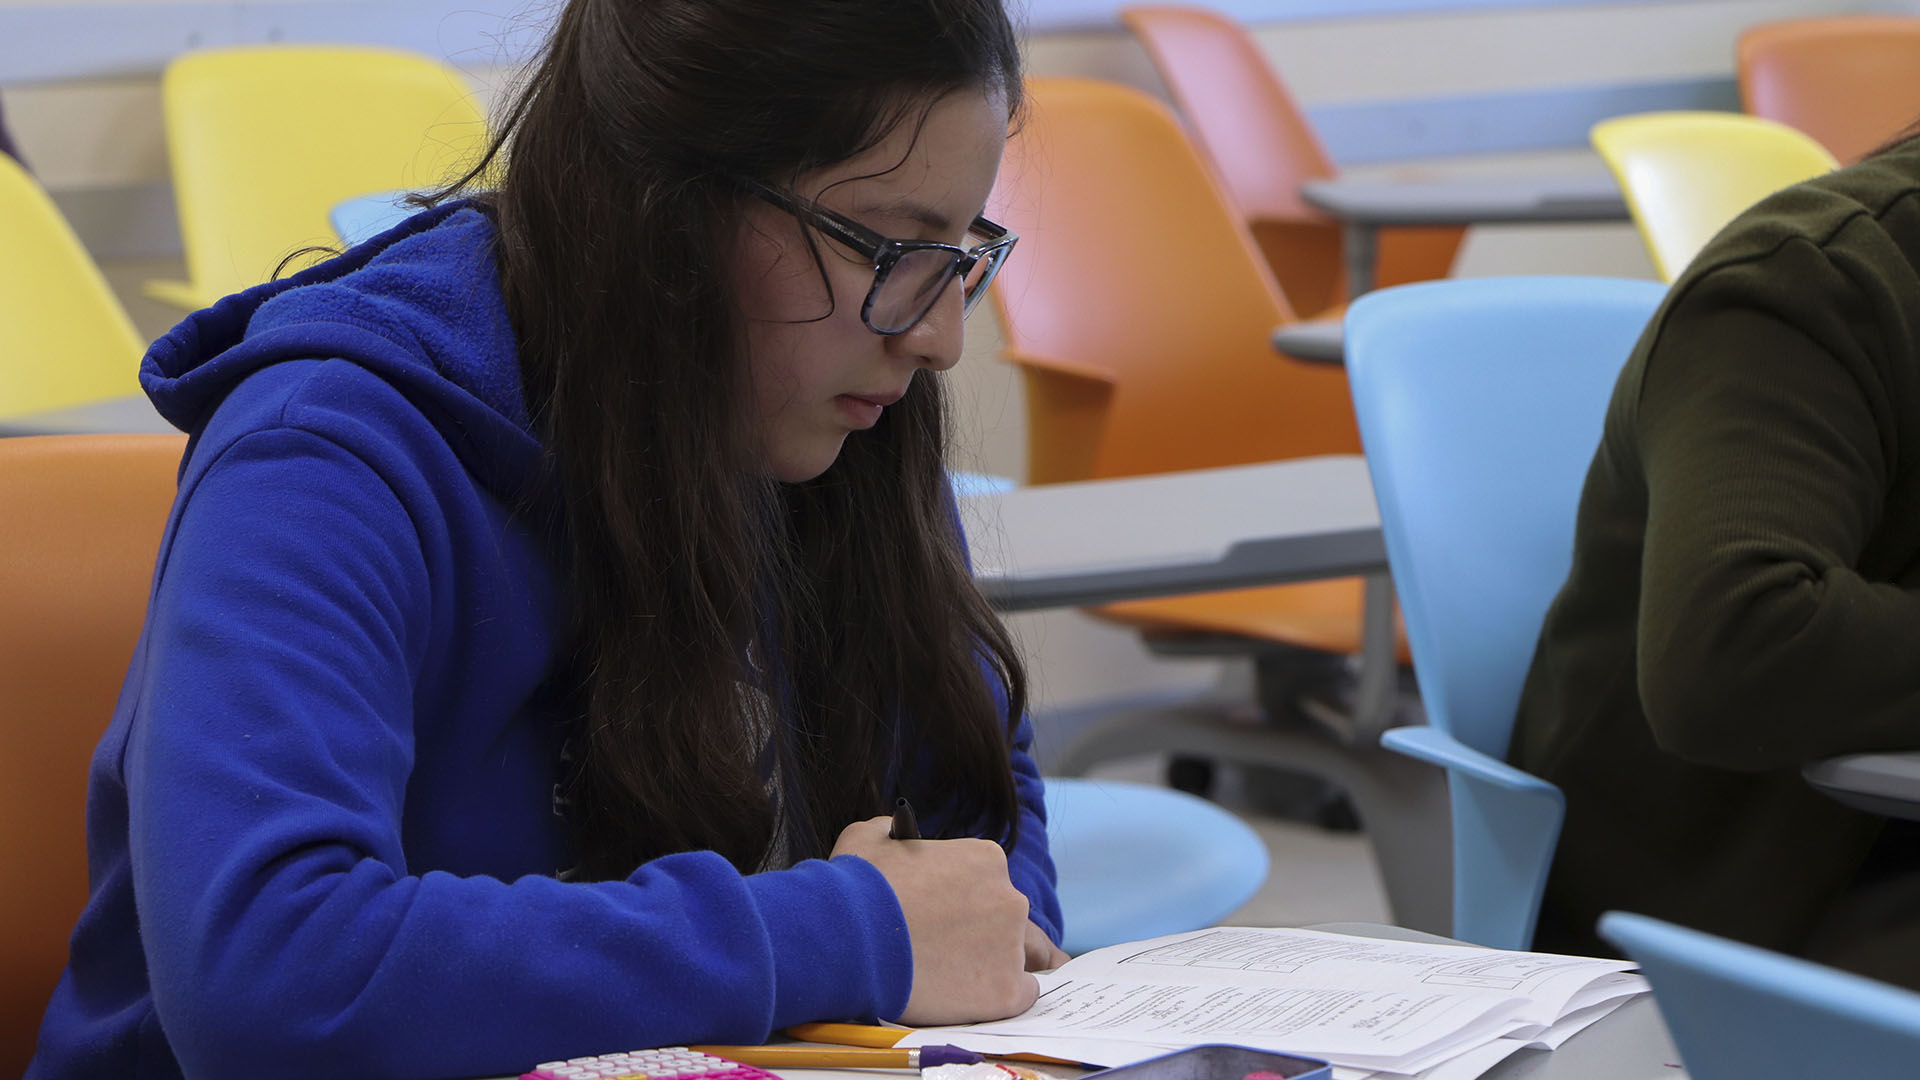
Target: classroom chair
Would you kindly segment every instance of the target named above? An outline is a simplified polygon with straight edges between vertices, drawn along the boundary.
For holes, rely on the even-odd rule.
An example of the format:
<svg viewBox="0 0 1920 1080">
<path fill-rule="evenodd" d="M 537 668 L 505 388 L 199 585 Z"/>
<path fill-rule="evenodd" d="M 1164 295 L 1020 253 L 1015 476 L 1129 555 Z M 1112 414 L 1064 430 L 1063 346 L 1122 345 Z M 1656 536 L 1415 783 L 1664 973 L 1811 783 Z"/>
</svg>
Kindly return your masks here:
<svg viewBox="0 0 1920 1080">
<path fill-rule="evenodd" d="M 1609 911 L 1599 922 L 1599 934 L 1639 963 L 1691 1080 L 1752 1080 L 1756 1077 L 1911 1077 L 1920 1067 L 1920 994 L 1882 982 L 1636 914 Z"/>
<path fill-rule="evenodd" d="M 168 146 L 189 282 L 149 282 L 147 294 L 190 310 L 270 278 L 285 258 L 305 247 L 337 243 L 327 216 L 336 204 L 369 193 L 430 188 L 452 179 L 483 147 L 487 129 L 473 91 L 457 71 L 430 58 L 398 50 L 347 46 L 247 46 L 190 52 L 169 64 L 161 82 Z"/>
<path fill-rule="evenodd" d="M 357 245 L 399 224 L 418 210 L 404 201 L 410 193 L 394 191 L 361 195 L 336 204 L 328 210 L 329 224 L 341 244 L 348 247 Z"/>
<path fill-rule="evenodd" d="M 1519 697 L 1546 611 L 1570 569 L 1577 504 L 1617 375 L 1665 290 L 1657 283 L 1601 278 L 1519 277 L 1412 284 L 1368 294 L 1354 303 L 1346 317 L 1347 369 L 1429 724 L 1391 729 L 1381 738 L 1384 747 L 1446 769 L 1452 813 L 1452 936 L 1493 948 L 1529 948 L 1565 802 L 1558 788 L 1504 763 Z"/>
<path fill-rule="evenodd" d="M 1628 115 L 1604 121 L 1591 128 L 1590 139 L 1617 179 L 1660 279 L 1672 282 L 1709 240 L 1743 211 L 1778 190 L 1837 168 L 1834 157 L 1807 135 L 1778 122 L 1732 113 L 1676 111 Z"/>
<path fill-rule="evenodd" d="M 1259 835 L 1237 816 L 1204 799 L 1174 790 L 1127 782 L 1048 777 L 1045 792 L 1049 849 L 1056 865 L 1064 928 L 1063 949 L 1073 956 L 1100 947 L 1214 926 L 1249 901 L 1268 877 L 1269 855 Z"/>
<path fill-rule="evenodd" d="M 1743 109 L 1750 114 L 1784 123 L 1814 138 L 1842 163 L 1854 163 L 1920 121 L 1920 18 L 1902 16 L 1847 15 L 1772 21 L 1750 27 L 1738 36 L 1736 65 Z"/>
<path fill-rule="evenodd" d="M 1224 14 L 1192 6 L 1127 6 L 1120 17 L 1145 48 L 1186 121 L 1190 133 L 1247 224 L 1289 304 L 1304 317 L 1319 317 L 1347 300 L 1340 225 L 1300 200 L 1302 183 L 1336 177 L 1338 171 L 1305 114 L 1248 28 Z M 1379 233 L 1378 281 L 1391 284 L 1446 277 L 1465 233 L 1461 227 L 1385 229 Z"/>
<path fill-rule="evenodd" d="M 1021 235 L 1020 246 L 990 288 L 1005 336 L 1005 356 L 1023 376 L 1029 432 L 1029 483 L 1110 478 L 1358 451 L 1359 445 L 1344 373 L 1338 366 L 1294 363 L 1271 352 L 1268 334 L 1294 317 L 1241 222 L 1166 106 L 1127 86 L 1080 78 L 1036 78 L 1029 83 L 1029 113 L 1007 149 L 991 214 Z M 1055 771 L 1075 775 L 1105 757 L 1164 750 L 1291 770 L 1327 779 L 1347 793 L 1371 837 L 1394 912 L 1403 925 L 1446 930 L 1443 857 L 1446 842 L 1430 833 L 1444 813 L 1437 779 L 1377 748 L 1377 730 L 1391 721 L 1397 675 L 1389 591 L 1375 589 L 1376 620 L 1363 619 L 1363 581 L 1348 579 L 1103 605 L 1093 613 L 1139 630 L 1159 652 L 1254 655 L 1262 703 L 1269 719 L 1312 716 L 1294 730 L 1231 721 L 1213 704 L 1108 718 L 1075 741 L 1055 762 Z M 1372 646 L 1352 708 L 1337 709 L 1296 692 L 1296 684 L 1360 651 L 1371 630 Z"/>
<path fill-rule="evenodd" d="M 0 108 L 0 156 L 4 156 L 24 165 L 24 159 L 16 146 L 5 121 L 4 108 Z"/>
<path fill-rule="evenodd" d="M 0 875 L 11 884 L 0 893 L 0 1075 L 19 1076 L 33 1053 L 42 1014 L 67 959 L 67 941 L 89 893 L 84 816 L 88 766 L 96 744 L 111 717 L 142 624 L 161 535 L 173 497 L 185 437 L 170 435 L 63 435 L 0 439 L 0 553 L 0 715 Z"/>
<path fill-rule="evenodd" d="M 98 268 L 47 193 L 14 159 L 0 154 L 0 232 L 7 240 L 0 248 L 0 419 L 71 407 L 138 392 L 137 374 L 144 343 Z"/>
</svg>

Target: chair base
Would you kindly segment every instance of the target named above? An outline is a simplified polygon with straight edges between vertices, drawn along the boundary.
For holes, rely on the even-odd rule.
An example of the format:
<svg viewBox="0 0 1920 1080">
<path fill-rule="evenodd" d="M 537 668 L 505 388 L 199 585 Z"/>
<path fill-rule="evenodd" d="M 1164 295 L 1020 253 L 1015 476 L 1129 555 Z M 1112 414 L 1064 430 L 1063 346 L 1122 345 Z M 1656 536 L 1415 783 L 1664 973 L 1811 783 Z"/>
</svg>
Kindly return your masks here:
<svg viewBox="0 0 1920 1080">
<path fill-rule="evenodd" d="M 1205 703 L 1116 714 L 1080 733 L 1055 761 L 1051 771 L 1063 776 L 1081 776 L 1103 760 L 1165 751 L 1325 776 L 1349 794 L 1369 835 L 1391 913 L 1397 925 L 1442 935 L 1452 931 L 1450 810 L 1443 772 L 1375 746 L 1345 746 L 1315 731 L 1276 729 L 1230 715 L 1227 706 Z"/>
</svg>

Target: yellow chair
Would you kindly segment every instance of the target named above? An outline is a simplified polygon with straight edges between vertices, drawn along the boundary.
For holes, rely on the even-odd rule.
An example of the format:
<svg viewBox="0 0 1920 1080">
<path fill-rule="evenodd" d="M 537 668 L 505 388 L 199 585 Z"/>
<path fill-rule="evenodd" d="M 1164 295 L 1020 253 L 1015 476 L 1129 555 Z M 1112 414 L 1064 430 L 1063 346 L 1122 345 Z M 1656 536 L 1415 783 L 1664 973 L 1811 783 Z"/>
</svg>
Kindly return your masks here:
<svg viewBox="0 0 1920 1080">
<path fill-rule="evenodd" d="M 0 154 L 0 267 L 0 419 L 70 407 L 138 392 L 137 371 L 144 344 L 101 273 L 44 189 L 11 158 Z"/>
<path fill-rule="evenodd" d="M 427 57 L 391 49 L 333 46 L 259 46 L 188 53 L 169 65 L 163 78 L 163 107 L 189 282 L 149 282 L 147 294 L 190 310 L 269 279 L 285 257 L 304 247 L 337 243 L 328 215 L 336 204 L 368 193 L 432 187 L 452 178 L 485 144 L 485 122 L 473 92 L 458 71 Z"/>
<path fill-rule="evenodd" d="M 1591 142 L 1615 174 L 1660 278 L 1671 282 L 1717 232 L 1750 206 L 1778 190 L 1837 168 L 1836 159 L 1814 139 L 1784 124 L 1742 114 L 1680 111 L 1639 114 L 1605 120 L 1591 129 Z"/>
</svg>

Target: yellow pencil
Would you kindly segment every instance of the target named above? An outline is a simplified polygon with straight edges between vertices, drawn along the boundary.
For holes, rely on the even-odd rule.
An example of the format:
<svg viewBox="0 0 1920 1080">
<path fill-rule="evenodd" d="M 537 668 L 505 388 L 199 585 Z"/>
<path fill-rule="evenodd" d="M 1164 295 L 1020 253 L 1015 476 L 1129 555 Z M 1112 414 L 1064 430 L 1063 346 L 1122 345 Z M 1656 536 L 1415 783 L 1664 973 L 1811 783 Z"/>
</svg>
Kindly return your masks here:
<svg viewBox="0 0 1920 1080">
<path fill-rule="evenodd" d="M 900 1039 L 911 1033 L 911 1029 L 846 1023 L 822 1023 L 799 1024 L 785 1029 L 785 1033 L 798 1040 L 848 1046 L 883 1048 L 893 1048 Z"/>
<path fill-rule="evenodd" d="M 899 1040 L 912 1033 L 913 1029 L 844 1023 L 819 1022 L 794 1025 L 784 1029 L 785 1034 L 798 1040 L 847 1046 L 878 1048 L 895 1047 Z M 1044 1055 L 1027 1053 L 985 1055 L 999 1059 L 1074 1066 L 1081 1068 L 1093 1067 L 1081 1062 Z"/>
</svg>

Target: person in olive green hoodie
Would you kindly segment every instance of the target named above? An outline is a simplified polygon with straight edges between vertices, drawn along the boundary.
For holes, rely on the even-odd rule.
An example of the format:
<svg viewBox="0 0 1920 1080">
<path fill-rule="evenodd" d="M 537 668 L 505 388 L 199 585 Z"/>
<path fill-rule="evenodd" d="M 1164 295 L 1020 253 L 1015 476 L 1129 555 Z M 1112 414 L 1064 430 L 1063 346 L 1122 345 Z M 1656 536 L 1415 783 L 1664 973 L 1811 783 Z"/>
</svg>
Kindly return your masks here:
<svg viewBox="0 0 1920 1080">
<path fill-rule="evenodd" d="M 1547 616 L 1522 698 L 1510 760 L 1566 792 L 1567 817 L 1543 905 L 1535 947 L 1565 952 L 1604 952 L 1593 928 L 1603 910 L 1628 909 L 1913 985 L 1920 984 L 1920 888 L 1920 830 L 1845 808 L 1811 789 L 1799 774 L 1803 764 L 1850 751 L 1920 750 L 1920 140 L 1909 140 L 1856 165 L 1782 191 L 1749 210 L 1697 255 L 1649 324 L 1618 381 L 1580 504 L 1571 574 Z"/>
</svg>

